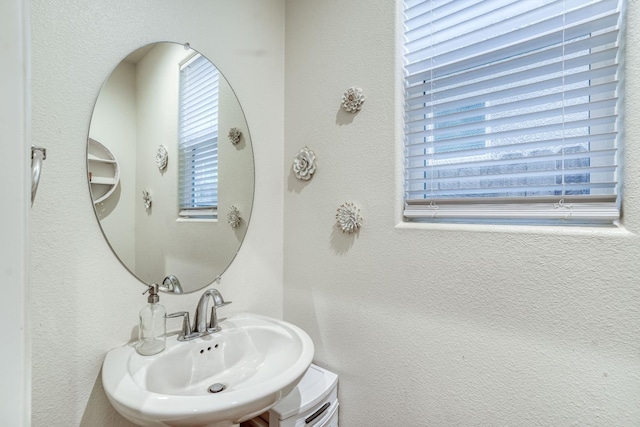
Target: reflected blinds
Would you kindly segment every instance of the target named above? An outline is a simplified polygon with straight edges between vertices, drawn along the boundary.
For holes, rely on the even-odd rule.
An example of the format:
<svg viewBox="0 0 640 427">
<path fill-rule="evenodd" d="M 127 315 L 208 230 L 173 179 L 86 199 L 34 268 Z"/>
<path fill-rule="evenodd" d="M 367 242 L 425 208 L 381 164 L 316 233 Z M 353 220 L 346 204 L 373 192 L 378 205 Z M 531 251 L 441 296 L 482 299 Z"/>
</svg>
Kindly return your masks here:
<svg viewBox="0 0 640 427">
<path fill-rule="evenodd" d="M 219 73 L 213 64 L 201 55 L 196 55 L 180 67 L 179 128 L 179 208 L 184 216 L 186 210 L 199 210 L 206 209 L 210 211 L 217 206 L 218 200 L 218 90 Z M 195 213 L 186 211 L 190 215 Z"/>
</svg>

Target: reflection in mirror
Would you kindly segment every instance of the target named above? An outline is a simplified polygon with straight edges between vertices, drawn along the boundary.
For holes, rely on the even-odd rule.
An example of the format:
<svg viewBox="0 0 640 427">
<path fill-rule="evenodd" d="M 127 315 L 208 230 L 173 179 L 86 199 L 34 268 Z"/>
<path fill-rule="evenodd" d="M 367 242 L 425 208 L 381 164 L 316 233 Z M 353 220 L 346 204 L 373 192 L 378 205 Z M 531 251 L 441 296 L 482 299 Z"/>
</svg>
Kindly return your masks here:
<svg viewBox="0 0 640 427">
<path fill-rule="evenodd" d="M 253 201 L 254 185 L 254 162 L 248 127 L 240 105 L 230 85 L 212 63 L 192 49 L 176 43 L 155 43 L 134 51 L 115 68 L 101 89 L 92 114 L 87 147 L 87 170 L 93 205 L 103 233 L 113 251 L 125 267 L 145 284 L 158 283 L 167 291 L 190 293 L 209 285 L 227 269 L 238 251 L 246 232 Z M 242 213 L 242 221 L 234 229 L 227 221 L 227 213 L 235 205 Z M 241 133 L 239 142 L 229 140 L 229 131 L 235 128 Z M 207 77 L 200 79 L 203 69 Z"/>
</svg>

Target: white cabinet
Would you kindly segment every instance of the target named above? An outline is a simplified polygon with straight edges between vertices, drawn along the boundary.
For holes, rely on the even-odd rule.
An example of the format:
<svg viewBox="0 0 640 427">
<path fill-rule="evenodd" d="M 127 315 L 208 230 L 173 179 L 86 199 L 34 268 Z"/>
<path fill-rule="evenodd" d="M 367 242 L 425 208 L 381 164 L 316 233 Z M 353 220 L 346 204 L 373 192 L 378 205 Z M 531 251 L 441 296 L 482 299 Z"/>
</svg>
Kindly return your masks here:
<svg viewBox="0 0 640 427">
<path fill-rule="evenodd" d="M 339 405 L 337 392 L 338 380 L 338 375 L 313 364 L 312 363 L 302 379 L 290 394 L 268 411 L 255 418 L 241 424 L 240 427 L 338 427 L 338 409 Z"/>
<path fill-rule="evenodd" d="M 105 146 L 96 140 L 89 138 L 87 158 L 88 169 L 91 192 L 94 204 L 102 202 L 110 196 L 116 190 L 119 180 L 119 170 L 117 160 L 111 151 Z"/>
</svg>

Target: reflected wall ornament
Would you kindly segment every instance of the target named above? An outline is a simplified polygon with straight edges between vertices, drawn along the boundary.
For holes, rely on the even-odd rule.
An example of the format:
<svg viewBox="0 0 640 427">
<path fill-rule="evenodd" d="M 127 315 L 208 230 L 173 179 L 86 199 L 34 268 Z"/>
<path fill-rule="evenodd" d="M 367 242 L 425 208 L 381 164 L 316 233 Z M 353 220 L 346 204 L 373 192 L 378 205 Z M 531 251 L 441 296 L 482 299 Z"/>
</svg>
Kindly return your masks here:
<svg viewBox="0 0 640 427">
<path fill-rule="evenodd" d="M 362 89 L 357 87 L 351 87 L 343 94 L 342 99 L 342 106 L 347 112 L 355 114 L 360 110 L 365 100 Z"/>
<path fill-rule="evenodd" d="M 301 180 L 309 180 L 312 176 L 316 169 L 316 162 L 315 164 L 316 157 L 314 152 L 306 146 L 299 150 L 299 151 L 294 158 L 293 167 L 294 172 L 297 178 Z"/>
<path fill-rule="evenodd" d="M 233 145 L 237 145 L 240 141 L 242 136 L 242 132 L 238 128 L 234 127 L 229 130 L 228 134 L 228 138 L 229 138 Z"/>
<path fill-rule="evenodd" d="M 362 218 L 360 215 L 360 209 L 350 202 L 346 202 L 340 206 L 337 210 L 336 218 L 338 227 L 342 230 L 343 233 L 348 233 L 350 234 L 356 232 L 361 226 Z"/>
<path fill-rule="evenodd" d="M 159 170 L 161 171 L 165 170 L 167 165 L 168 159 L 168 152 L 166 148 L 162 145 L 160 145 L 157 151 L 156 156 L 156 163 Z"/>
<path fill-rule="evenodd" d="M 150 209 L 151 205 L 152 205 L 152 201 L 150 193 L 148 190 L 143 190 L 142 192 L 143 198 L 143 202 L 146 209 Z"/>
<path fill-rule="evenodd" d="M 240 224 L 241 220 L 241 217 L 240 212 L 237 207 L 232 205 L 231 207 L 230 205 L 229 211 L 227 217 L 229 225 L 233 228 L 237 228 Z"/>
</svg>

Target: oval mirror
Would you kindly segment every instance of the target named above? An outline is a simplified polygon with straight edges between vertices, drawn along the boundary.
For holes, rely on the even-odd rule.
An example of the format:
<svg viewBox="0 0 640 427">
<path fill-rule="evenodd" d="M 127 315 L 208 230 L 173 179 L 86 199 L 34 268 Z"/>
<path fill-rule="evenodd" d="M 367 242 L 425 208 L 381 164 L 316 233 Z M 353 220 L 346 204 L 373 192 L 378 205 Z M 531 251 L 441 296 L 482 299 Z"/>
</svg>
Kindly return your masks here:
<svg viewBox="0 0 640 427">
<path fill-rule="evenodd" d="M 87 147 L 87 168 L 91 199 L 102 231 L 114 253 L 125 267 L 145 284 L 159 283 L 164 291 L 192 293 L 210 284 L 228 268 L 240 247 L 246 232 L 252 208 L 254 188 L 254 169 L 253 152 L 247 124 L 240 105 L 229 83 L 209 60 L 186 45 L 163 42 L 145 46 L 128 55 L 113 71 L 100 90 L 91 119 Z"/>
</svg>

